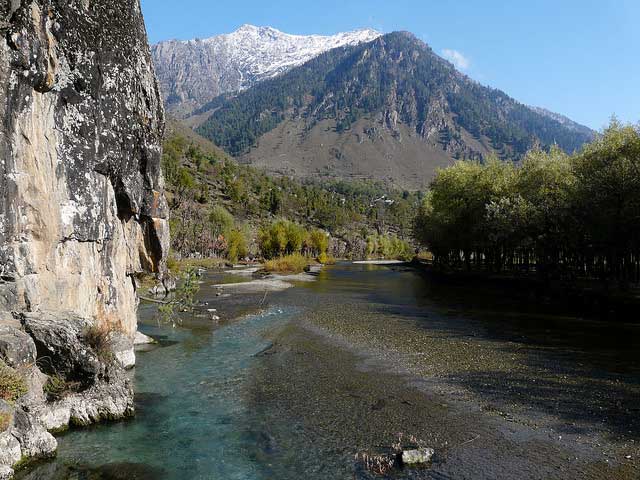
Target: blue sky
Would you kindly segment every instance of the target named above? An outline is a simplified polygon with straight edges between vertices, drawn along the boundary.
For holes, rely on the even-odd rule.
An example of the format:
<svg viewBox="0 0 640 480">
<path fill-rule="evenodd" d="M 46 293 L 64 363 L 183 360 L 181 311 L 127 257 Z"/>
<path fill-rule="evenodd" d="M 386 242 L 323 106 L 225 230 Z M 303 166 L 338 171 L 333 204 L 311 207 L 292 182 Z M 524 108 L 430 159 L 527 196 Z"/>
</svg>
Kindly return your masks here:
<svg viewBox="0 0 640 480">
<path fill-rule="evenodd" d="M 622 121 L 637 123 L 640 119 L 640 0 L 459 0 L 446 2 L 441 0 L 250 0 L 236 1 L 204 0 L 142 0 L 150 40 L 202 38 L 232 31 L 244 23 L 277 28 L 288 33 L 303 34 L 330 34 L 363 27 L 372 27 L 384 32 L 403 30 L 411 31 L 426 42 L 438 53 L 455 61 L 465 73 L 484 84 L 501 89 L 523 103 L 549 108 L 595 129 L 602 128 L 614 112 Z"/>
</svg>

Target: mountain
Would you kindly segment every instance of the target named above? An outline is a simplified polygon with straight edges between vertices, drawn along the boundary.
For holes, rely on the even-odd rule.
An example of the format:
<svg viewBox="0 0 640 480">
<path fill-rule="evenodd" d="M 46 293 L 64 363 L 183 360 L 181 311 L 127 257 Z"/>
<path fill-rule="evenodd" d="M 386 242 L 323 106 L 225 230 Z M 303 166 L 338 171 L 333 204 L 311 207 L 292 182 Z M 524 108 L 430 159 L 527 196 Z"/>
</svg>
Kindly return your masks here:
<svg viewBox="0 0 640 480">
<path fill-rule="evenodd" d="M 421 188 L 431 179 L 436 168 L 444 166 L 459 158 L 482 159 L 494 154 L 504 159 L 518 159 L 532 147 L 557 144 L 566 151 L 573 151 L 591 139 L 593 134 L 590 130 L 521 104 L 501 91 L 483 86 L 463 74 L 410 33 L 396 32 L 379 37 L 368 43 L 333 49 L 284 74 L 262 82 L 236 95 L 219 97 L 195 112 L 207 116 L 198 131 L 228 152 L 244 161 L 276 173 L 302 177 L 368 178 L 388 181 L 403 187 Z"/>
<path fill-rule="evenodd" d="M 589 128 L 574 121 L 563 115 L 550 111 L 547 109 L 539 107 L 531 107 L 531 109 L 544 116 L 548 117 L 557 121 L 567 128 L 574 131 L 582 133 L 586 135 L 593 136 L 593 131 Z"/>
<path fill-rule="evenodd" d="M 245 25 L 233 33 L 215 36 L 204 40 L 198 39 L 186 41 L 173 40 L 156 44 L 151 49 L 158 77 L 168 110 L 175 115 L 185 115 L 223 93 L 234 92 L 249 88 L 262 80 L 272 78 L 302 64 L 326 51 L 339 47 L 368 42 L 380 36 L 378 32 L 371 30 L 361 30 L 329 36 L 310 35 L 304 36 L 287 34 L 270 27 L 260 27 Z"/>
</svg>

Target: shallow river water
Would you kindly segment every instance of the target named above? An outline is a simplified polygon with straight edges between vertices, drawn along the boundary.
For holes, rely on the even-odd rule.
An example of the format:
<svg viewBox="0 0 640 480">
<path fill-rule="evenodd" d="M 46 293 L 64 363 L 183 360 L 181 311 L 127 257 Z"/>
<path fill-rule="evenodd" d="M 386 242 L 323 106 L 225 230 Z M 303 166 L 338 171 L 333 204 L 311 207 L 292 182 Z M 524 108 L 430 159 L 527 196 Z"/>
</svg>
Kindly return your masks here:
<svg viewBox="0 0 640 480">
<path fill-rule="evenodd" d="M 412 269 L 403 267 L 342 264 L 322 271 L 314 282 L 305 282 L 283 292 L 234 293 L 220 298 L 213 284 L 235 280 L 239 277 L 212 273 L 204 277 L 199 299 L 217 310 L 223 321 L 216 326 L 206 315 L 185 317 L 177 328 L 157 324 L 153 305 L 140 307 L 141 330 L 159 340 L 160 344 L 140 353 L 134 375 L 137 415 L 132 420 L 69 432 L 60 437 L 57 458 L 22 473 L 22 479 L 215 479 L 226 480 L 367 478 L 354 461 L 355 453 L 386 451 L 398 432 L 418 437 L 437 451 L 429 468 L 394 472 L 395 478 L 472 479 L 523 478 L 638 479 L 640 388 L 639 328 L 631 324 L 607 324 L 550 313 L 543 308 L 523 307 L 505 295 L 434 285 Z"/>
</svg>

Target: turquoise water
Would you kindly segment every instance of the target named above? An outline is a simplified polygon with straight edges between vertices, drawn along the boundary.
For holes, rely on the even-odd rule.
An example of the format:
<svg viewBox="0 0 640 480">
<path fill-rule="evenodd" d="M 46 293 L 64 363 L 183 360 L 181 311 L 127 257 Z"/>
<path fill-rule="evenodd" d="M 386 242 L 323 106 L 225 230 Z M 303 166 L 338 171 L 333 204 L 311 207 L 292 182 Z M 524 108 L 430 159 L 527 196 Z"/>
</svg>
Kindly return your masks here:
<svg viewBox="0 0 640 480">
<path fill-rule="evenodd" d="M 186 321 L 185 326 L 175 329 L 155 325 L 150 319 L 140 327 L 143 332 L 161 339 L 161 346 L 139 354 L 135 375 L 137 414 L 133 420 L 82 430 L 76 430 L 61 437 L 56 463 L 44 465 L 30 474 L 29 478 L 54 478 L 201 479 L 263 479 L 250 454 L 256 442 L 255 436 L 244 427 L 251 414 L 241 400 L 241 389 L 256 354 L 271 345 L 263 336 L 264 332 L 286 322 L 295 310 L 273 306 L 257 313 L 246 315 L 225 326 L 214 329 L 206 319 Z M 141 316 L 153 317 L 148 309 L 143 309 Z"/>
</svg>

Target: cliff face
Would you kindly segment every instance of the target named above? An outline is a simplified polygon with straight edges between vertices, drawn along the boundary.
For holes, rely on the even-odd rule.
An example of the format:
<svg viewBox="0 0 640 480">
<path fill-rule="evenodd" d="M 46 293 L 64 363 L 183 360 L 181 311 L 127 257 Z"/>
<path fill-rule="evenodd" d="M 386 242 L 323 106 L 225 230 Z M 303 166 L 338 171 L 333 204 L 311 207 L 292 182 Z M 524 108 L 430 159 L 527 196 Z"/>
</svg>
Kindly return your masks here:
<svg viewBox="0 0 640 480">
<path fill-rule="evenodd" d="M 153 70 L 139 0 L 1 0 L 0 13 L 0 115 L 3 120 L 0 129 L 0 311 L 65 311 L 96 321 L 98 325 L 120 328 L 131 335 L 135 330 L 137 303 L 133 275 L 144 270 L 164 276 L 168 242 L 167 208 L 160 169 L 161 143 L 164 125 L 163 109 Z"/>
</svg>

